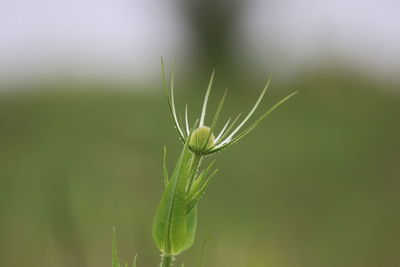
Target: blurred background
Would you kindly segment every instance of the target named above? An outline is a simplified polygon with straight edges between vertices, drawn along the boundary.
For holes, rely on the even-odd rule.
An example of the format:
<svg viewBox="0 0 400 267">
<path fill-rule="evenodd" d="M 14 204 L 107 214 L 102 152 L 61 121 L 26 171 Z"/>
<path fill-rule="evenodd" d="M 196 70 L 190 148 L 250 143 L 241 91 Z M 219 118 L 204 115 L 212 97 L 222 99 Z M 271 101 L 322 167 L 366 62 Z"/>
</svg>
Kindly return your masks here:
<svg viewBox="0 0 400 267">
<path fill-rule="evenodd" d="M 116 225 L 122 258 L 125 262 L 138 252 L 140 266 L 158 266 L 159 254 L 151 237 L 152 219 L 162 191 L 162 145 L 169 147 L 168 163 L 171 170 L 182 147 L 173 128 L 161 86 L 160 56 L 165 56 L 169 71 L 174 55 L 176 59 L 176 95 L 180 110 L 187 101 L 192 122 L 199 113 L 204 92 L 212 69 L 216 68 L 216 80 L 210 107 L 215 107 L 226 86 L 230 88 L 222 118 L 247 111 L 256 99 L 269 73 L 273 73 L 272 86 L 260 112 L 291 92 L 300 91 L 297 95 L 272 115 L 255 131 L 239 144 L 216 157 L 220 171 L 200 204 L 198 236 L 195 247 L 178 258 L 178 263 L 185 261 L 186 266 L 193 266 L 199 257 L 202 242 L 210 237 L 206 252 L 206 266 L 292 267 L 329 266 L 353 267 L 400 266 L 400 31 L 399 2 L 392 0 L 300 0 L 213 0 L 99 0 L 2 0 L 0 7 L 0 266 L 80 267 L 111 266 L 111 227 Z"/>
</svg>

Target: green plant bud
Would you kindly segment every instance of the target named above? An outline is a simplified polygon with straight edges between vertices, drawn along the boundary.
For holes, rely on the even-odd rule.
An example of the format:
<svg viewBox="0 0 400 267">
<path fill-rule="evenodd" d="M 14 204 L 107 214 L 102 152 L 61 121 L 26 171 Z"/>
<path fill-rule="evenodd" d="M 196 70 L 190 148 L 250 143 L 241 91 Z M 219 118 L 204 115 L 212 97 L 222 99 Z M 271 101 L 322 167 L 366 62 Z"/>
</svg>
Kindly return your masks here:
<svg viewBox="0 0 400 267">
<path fill-rule="evenodd" d="M 210 128 L 205 126 L 201 126 L 194 131 L 190 139 L 189 143 L 190 147 L 197 151 L 206 150 L 212 148 L 215 142 L 215 138 L 213 134 L 212 133 L 210 134 L 211 129 Z"/>
</svg>

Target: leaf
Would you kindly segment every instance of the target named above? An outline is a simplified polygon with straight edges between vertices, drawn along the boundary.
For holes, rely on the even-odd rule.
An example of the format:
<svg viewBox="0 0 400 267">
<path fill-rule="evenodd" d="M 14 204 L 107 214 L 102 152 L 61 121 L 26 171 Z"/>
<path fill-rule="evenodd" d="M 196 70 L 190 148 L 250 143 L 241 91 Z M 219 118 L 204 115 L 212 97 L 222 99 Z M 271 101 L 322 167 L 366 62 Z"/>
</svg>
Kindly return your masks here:
<svg viewBox="0 0 400 267">
<path fill-rule="evenodd" d="M 216 160 L 213 160 L 207 167 L 207 168 L 202 171 L 201 172 L 196 178 L 190 188 L 187 189 L 188 193 L 186 196 L 186 202 L 188 202 L 195 194 L 204 182 L 206 179 L 206 177 L 214 164 Z"/>
<path fill-rule="evenodd" d="M 190 133 L 189 125 L 188 114 L 188 105 L 186 102 L 185 109 L 185 120 L 186 134 L 189 135 Z"/>
<path fill-rule="evenodd" d="M 188 147 L 189 142 L 187 141 L 179 158 L 171 178 L 162 195 L 161 200 L 157 209 L 153 224 L 153 237 L 160 251 L 169 254 L 175 254 L 179 253 L 186 239 L 187 226 L 186 221 L 186 213 L 185 192 L 189 171 L 190 173 L 190 163 L 191 153 Z"/>
<path fill-rule="evenodd" d="M 209 238 L 207 238 L 203 243 L 202 245 L 200 257 L 199 264 L 198 263 L 197 267 L 204 267 L 205 254 L 206 246 L 209 240 Z"/>
<path fill-rule="evenodd" d="M 239 118 L 241 117 L 242 113 L 240 113 L 233 121 L 228 128 L 228 130 L 227 128 L 224 134 L 223 132 L 223 135 L 216 140 L 217 144 L 218 145 L 223 142 L 230 132 L 234 127 Z"/>
<path fill-rule="evenodd" d="M 186 239 L 184 244 L 182 248 L 181 247 L 181 252 L 182 252 L 188 249 L 193 245 L 195 238 L 196 231 L 197 225 L 197 209 L 195 206 L 187 216 L 187 228 Z"/>
<path fill-rule="evenodd" d="M 187 201 L 187 213 L 191 212 L 191 211 L 198 203 L 201 198 L 204 194 L 208 186 L 210 180 L 218 171 L 219 170 L 215 170 L 211 175 L 207 177 L 199 188 L 200 189 L 196 189 L 196 191 L 192 198 Z"/>
<path fill-rule="evenodd" d="M 215 71 L 213 70 L 208 86 L 204 100 L 201 115 L 200 120 L 199 127 L 204 126 L 204 121 L 206 113 L 207 106 L 210 92 L 212 87 Z"/>
<path fill-rule="evenodd" d="M 137 254 L 136 254 L 133 261 L 132 266 L 133 267 L 137 267 Z"/>
<path fill-rule="evenodd" d="M 115 227 L 111 228 L 113 229 L 112 246 L 112 267 L 120 267 L 119 259 L 119 255 L 118 250 L 116 238 L 116 231 Z"/>
<path fill-rule="evenodd" d="M 232 131 L 232 133 L 226 138 L 229 140 L 236 134 L 247 121 L 252 115 L 255 111 L 259 105 L 264 96 L 266 92 L 269 87 L 271 80 L 271 76 L 269 76 L 268 80 L 261 93 L 255 104 L 247 115 L 244 119 L 238 126 L 236 129 Z"/>
<path fill-rule="evenodd" d="M 222 136 L 227 128 L 227 127 L 229 124 L 231 120 L 231 118 L 229 118 L 225 124 L 220 132 L 215 139 L 215 143 L 219 142 L 218 141 Z"/>
<path fill-rule="evenodd" d="M 288 100 L 298 92 L 296 91 L 282 99 L 269 109 L 258 119 L 245 130 L 228 142 L 224 144 L 218 145 L 210 152 L 215 152 L 220 151 L 225 148 L 231 145 L 236 143 L 246 136 L 248 134 L 255 128 L 259 125 L 262 120 L 263 120 L 269 115 L 276 109 Z M 229 139 L 230 137 L 226 138 Z"/>
<path fill-rule="evenodd" d="M 161 57 L 162 72 L 162 76 L 164 91 L 167 97 L 168 104 L 169 106 L 170 112 L 172 116 L 175 127 L 178 133 L 180 139 L 184 142 L 185 138 L 184 132 L 183 132 L 179 123 L 178 122 L 175 105 L 174 98 L 174 63 L 173 65 L 171 73 L 171 83 L 170 94 L 169 94 L 166 80 L 165 75 L 165 70 L 163 58 Z"/>
<path fill-rule="evenodd" d="M 224 94 L 217 108 L 215 115 L 214 115 L 210 129 L 210 131 L 207 137 L 202 145 L 202 149 L 200 150 L 204 150 L 206 147 L 208 143 L 210 138 L 214 131 L 223 105 L 227 94 L 227 90 L 225 90 Z"/>
<path fill-rule="evenodd" d="M 163 148 L 163 170 L 164 182 L 165 186 L 167 185 L 169 181 L 168 172 L 166 165 L 167 149 L 165 145 Z"/>
<path fill-rule="evenodd" d="M 257 120 L 244 131 L 242 133 L 232 140 L 232 144 L 237 142 L 249 133 L 256 127 L 260 124 L 259 123 L 263 120 L 277 108 L 287 101 L 288 100 L 298 92 L 296 91 L 287 96 L 278 102 L 268 110 Z"/>
</svg>

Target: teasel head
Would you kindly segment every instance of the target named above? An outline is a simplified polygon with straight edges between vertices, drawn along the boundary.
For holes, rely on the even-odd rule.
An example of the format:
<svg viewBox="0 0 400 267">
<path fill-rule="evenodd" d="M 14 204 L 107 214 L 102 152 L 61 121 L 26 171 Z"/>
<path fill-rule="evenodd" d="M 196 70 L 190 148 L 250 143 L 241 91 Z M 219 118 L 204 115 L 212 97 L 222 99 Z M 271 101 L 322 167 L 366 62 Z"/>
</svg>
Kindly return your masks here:
<svg viewBox="0 0 400 267">
<path fill-rule="evenodd" d="M 261 93 L 253 106 L 244 118 L 241 121 L 242 113 L 238 114 L 233 120 L 231 116 L 226 122 L 219 132 L 215 136 L 216 127 L 224 102 L 226 98 L 227 90 L 226 90 L 220 101 L 216 111 L 210 123 L 206 124 L 206 119 L 207 107 L 209 98 L 213 83 L 215 73 L 213 70 L 204 99 L 201 112 L 197 121 L 191 129 L 188 117 L 188 104 L 185 105 L 184 118 L 184 122 L 182 122 L 180 116 L 178 119 L 174 96 L 174 64 L 172 64 L 171 78 L 170 83 L 170 88 L 168 88 L 165 76 L 165 68 L 163 58 L 161 58 L 162 68 L 163 85 L 168 102 L 172 118 L 180 140 L 184 143 L 189 142 L 189 149 L 196 154 L 205 156 L 221 151 L 238 142 L 247 135 L 255 128 L 273 111 L 298 92 L 296 91 L 290 94 L 278 102 L 266 111 L 256 120 L 246 126 L 260 104 L 269 87 L 271 80 L 270 75 Z"/>
</svg>

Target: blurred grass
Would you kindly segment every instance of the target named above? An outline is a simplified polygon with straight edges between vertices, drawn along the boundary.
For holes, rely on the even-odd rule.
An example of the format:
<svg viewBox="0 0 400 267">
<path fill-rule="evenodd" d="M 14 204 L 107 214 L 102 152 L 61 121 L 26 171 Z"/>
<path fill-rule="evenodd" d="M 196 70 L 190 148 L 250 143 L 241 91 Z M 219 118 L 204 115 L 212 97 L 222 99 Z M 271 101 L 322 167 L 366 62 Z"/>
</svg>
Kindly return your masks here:
<svg viewBox="0 0 400 267">
<path fill-rule="evenodd" d="M 400 178 L 400 124 L 400 97 L 371 82 L 350 77 L 333 77 L 318 75 L 273 87 L 263 108 L 271 104 L 295 87 L 300 93 L 267 119 L 265 123 L 241 143 L 217 157 L 220 170 L 200 206 L 199 237 L 195 247 L 178 259 L 191 264 L 199 255 L 202 240 L 211 235 L 206 257 L 207 266 L 283 266 L 355 266 L 400 266 Z M 171 123 L 162 93 L 146 94 L 125 91 L 117 93 L 93 90 L 68 92 L 68 86 L 56 85 L 61 90 L 1 96 L 0 103 L 0 266 L 110 266 L 111 226 L 116 225 L 122 258 L 126 261 L 137 252 L 139 266 L 157 266 L 158 254 L 150 235 L 152 219 L 162 188 L 162 144 L 169 147 L 168 164 L 172 167 L 181 147 Z M 247 110 L 259 91 L 236 91 L 229 93 L 225 116 Z M 189 100 L 191 114 L 200 109 L 201 97 L 197 91 L 179 91 L 179 103 Z M 233 192 L 237 192 L 242 197 L 235 199 Z"/>
</svg>

